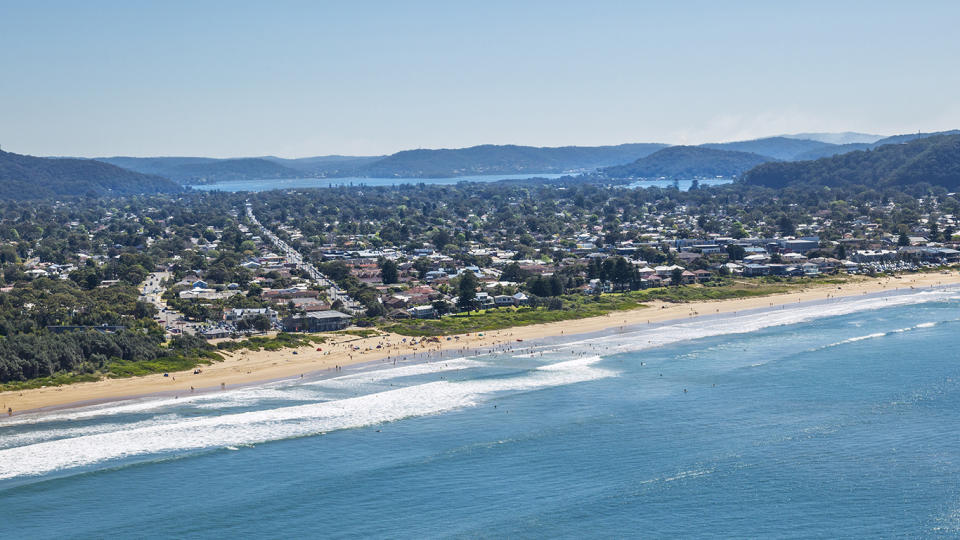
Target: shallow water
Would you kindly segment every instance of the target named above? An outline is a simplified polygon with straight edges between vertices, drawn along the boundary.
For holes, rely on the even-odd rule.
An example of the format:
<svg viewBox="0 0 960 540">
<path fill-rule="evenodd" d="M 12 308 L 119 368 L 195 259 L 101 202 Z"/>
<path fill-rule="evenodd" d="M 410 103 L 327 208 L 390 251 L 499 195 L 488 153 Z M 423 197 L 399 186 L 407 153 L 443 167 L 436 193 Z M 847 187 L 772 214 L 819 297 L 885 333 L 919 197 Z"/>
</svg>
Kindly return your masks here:
<svg viewBox="0 0 960 540">
<path fill-rule="evenodd" d="M 220 537 L 224 536 L 531 537 L 635 536 L 656 537 L 955 537 L 960 534 L 960 442 L 958 431 L 960 364 L 954 341 L 960 322 L 956 293 L 948 290 L 848 299 L 610 332 L 457 359 L 354 372 L 333 378 L 279 383 L 183 399 L 156 399 L 16 417 L 0 424 L 0 530 L 16 538 L 131 536 Z"/>
</svg>

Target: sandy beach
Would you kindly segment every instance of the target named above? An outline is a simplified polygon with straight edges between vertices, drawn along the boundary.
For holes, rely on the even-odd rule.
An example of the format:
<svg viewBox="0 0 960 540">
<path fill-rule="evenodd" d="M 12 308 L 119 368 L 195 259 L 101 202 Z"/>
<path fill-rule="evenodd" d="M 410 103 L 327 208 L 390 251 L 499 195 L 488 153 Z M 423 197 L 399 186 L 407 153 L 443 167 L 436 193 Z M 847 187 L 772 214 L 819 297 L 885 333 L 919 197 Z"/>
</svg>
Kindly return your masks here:
<svg viewBox="0 0 960 540">
<path fill-rule="evenodd" d="M 375 361 L 389 364 L 420 359 L 431 352 L 438 357 L 456 357 L 463 351 L 556 336 L 589 333 L 617 327 L 692 318 L 701 315 L 733 312 L 838 297 L 847 297 L 898 289 L 921 288 L 960 283 L 960 273 L 952 272 L 908 275 L 897 278 L 868 279 L 839 285 L 820 285 L 789 293 L 761 297 L 676 304 L 657 302 L 648 303 L 646 308 L 617 312 L 599 317 L 511 328 L 503 330 L 444 337 L 434 341 L 383 333 L 367 338 L 337 334 L 321 345 L 276 351 L 242 351 L 224 354 L 225 361 L 202 367 L 199 375 L 189 371 L 120 379 L 107 379 L 95 382 L 0 393 L 1 410 L 13 409 L 14 415 L 42 408 L 59 407 L 145 396 L 157 393 L 187 396 L 192 392 L 229 390 L 238 386 L 323 372 L 335 373 L 336 368 Z"/>
</svg>

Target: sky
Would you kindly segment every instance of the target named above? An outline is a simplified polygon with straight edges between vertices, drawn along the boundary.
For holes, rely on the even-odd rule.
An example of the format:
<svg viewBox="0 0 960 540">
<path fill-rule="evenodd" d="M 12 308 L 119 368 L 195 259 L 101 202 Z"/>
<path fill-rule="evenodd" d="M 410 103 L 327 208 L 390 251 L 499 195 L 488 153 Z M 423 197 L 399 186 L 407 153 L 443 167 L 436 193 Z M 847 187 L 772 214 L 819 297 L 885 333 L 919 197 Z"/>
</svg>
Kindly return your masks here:
<svg viewBox="0 0 960 540">
<path fill-rule="evenodd" d="M 703 1 L 406 1 L 400 2 L 324 1 L 30 1 L 0 0 L 0 146 L 3 150 L 45 156 L 249 156 L 380 155 L 413 148 L 455 148 L 487 143 L 547 146 L 659 142 L 682 144 L 739 140 L 795 132 L 848 131 L 889 134 L 960 128 L 960 1 L 813 1 L 793 2 Z"/>
</svg>

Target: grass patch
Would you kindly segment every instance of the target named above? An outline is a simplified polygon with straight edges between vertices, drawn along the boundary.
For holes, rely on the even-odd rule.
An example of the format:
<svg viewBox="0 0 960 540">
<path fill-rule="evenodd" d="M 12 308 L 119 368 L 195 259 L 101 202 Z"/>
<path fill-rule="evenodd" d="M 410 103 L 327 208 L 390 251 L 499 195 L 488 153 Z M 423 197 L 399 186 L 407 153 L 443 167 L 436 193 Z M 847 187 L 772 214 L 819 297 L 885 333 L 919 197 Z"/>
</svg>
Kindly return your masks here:
<svg viewBox="0 0 960 540">
<path fill-rule="evenodd" d="M 265 350 L 270 351 L 278 351 L 287 348 L 296 348 L 325 343 L 327 338 L 325 336 L 321 336 L 306 334 L 294 334 L 281 332 L 274 337 L 251 337 L 236 341 L 224 341 L 217 344 L 217 350 L 235 351 L 246 349 L 246 350 L 255 351 Z"/>
<path fill-rule="evenodd" d="M 807 286 L 847 283 L 856 279 L 840 276 L 792 278 L 773 276 L 763 278 L 746 280 L 723 279 L 703 285 L 653 288 L 639 291 L 604 294 L 600 296 L 568 295 L 561 297 L 564 308 L 557 310 L 525 307 L 515 308 L 501 308 L 482 311 L 447 315 L 439 319 L 414 319 L 398 321 L 381 326 L 383 330 L 409 336 L 434 336 L 498 330 L 512 327 L 600 316 L 613 312 L 646 307 L 643 302 L 658 301 L 680 303 L 758 297 L 791 292 Z"/>
<path fill-rule="evenodd" d="M 384 326 L 384 330 L 410 336 L 423 336 L 446 335 L 496 330 L 518 326 L 522 326 L 599 316 L 612 312 L 646 307 L 628 294 L 607 294 L 598 298 L 580 295 L 570 295 L 562 297 L 564 308 L 557 310 L 542 308 L 521 307 L 517 308 L 502 308 L 447 315 L 440 319 L 413 319 L 400 321 Z"/>
<path fill-rule="evenodd" d="M 52 376 L 37 378 L 24 381 L 9 382 L 4 384 L 0 384 L 0 392 L 9 391 L 15 391 L 46 387 L 52 387 L 82 382 L 94 382 L 102 379 L 102 374 L 98 373 L 63 373 Z"/>
</svg>

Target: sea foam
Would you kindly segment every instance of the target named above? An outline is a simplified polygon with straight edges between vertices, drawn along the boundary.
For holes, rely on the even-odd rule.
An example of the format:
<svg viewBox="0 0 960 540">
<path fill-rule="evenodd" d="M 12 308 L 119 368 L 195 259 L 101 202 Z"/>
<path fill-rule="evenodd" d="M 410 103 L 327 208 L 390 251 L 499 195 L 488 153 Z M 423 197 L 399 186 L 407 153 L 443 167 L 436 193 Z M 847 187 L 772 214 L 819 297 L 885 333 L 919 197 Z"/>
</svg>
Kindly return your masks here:
<svg viewBox="0 0 960 540">
<path fill-rule="evenodd" d="M 88 433 L 79 430 L 78 436 L 51 440 L 0 450 L 0 479 L 39 474 L 135 456 L 250 444 L 317 434 L 335 430 L 367 426 L 473 406 L 500 392 L 525 391 L 577 383 L 612 376 L 616 372 L 596 367 L 599 357 L 591 357 L 530 370 L 519 376 L 506 378 L 476 379 L 458 382 L 436 381 L 334 401 L 207 417 L 125 426 L 115 431 Z"/>
</svg>

